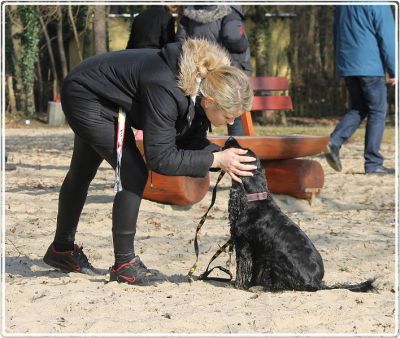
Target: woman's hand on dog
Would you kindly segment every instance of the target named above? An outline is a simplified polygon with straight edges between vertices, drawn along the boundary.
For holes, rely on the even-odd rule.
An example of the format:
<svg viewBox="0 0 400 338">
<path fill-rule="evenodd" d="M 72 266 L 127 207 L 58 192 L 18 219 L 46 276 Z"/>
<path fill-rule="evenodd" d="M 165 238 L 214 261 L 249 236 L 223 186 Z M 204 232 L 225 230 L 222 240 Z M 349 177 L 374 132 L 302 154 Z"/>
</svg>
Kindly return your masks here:
<svg viewBox="0 0 400 338">
<path fill-rule="evenodd" d="M 257 169 L 257 166 L 252 164 L 245 164 L 248 162 L 253 162 L 257 160 L 253 157 L 245 156 L 248 150 L 236 148 L 229 148 L 222 151 L 214 153 L 214 160 L 211 167 L 214 168 L 220 168 L 224 171 L 229 174 L 234 181 L 241 182 L 240 176 L 253 176 L 251 171 Z"/>
</svg>

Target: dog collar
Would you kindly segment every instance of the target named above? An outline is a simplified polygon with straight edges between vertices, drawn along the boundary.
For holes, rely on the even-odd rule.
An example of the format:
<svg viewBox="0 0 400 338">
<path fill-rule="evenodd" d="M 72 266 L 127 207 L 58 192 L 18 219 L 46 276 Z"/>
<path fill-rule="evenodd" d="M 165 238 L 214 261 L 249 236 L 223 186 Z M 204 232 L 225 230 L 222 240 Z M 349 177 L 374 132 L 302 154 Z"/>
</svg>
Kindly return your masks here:
<svg viewBox="0 0 400 338">
<path fill-rule="evenodd" d="M 260 192 L 256 193 L 253 193 L 245 195 L 247 196 L 247 201 L 250 202 L 262 200 L 264 200 L 268 198 L 268 192 Z"/>
</svg>

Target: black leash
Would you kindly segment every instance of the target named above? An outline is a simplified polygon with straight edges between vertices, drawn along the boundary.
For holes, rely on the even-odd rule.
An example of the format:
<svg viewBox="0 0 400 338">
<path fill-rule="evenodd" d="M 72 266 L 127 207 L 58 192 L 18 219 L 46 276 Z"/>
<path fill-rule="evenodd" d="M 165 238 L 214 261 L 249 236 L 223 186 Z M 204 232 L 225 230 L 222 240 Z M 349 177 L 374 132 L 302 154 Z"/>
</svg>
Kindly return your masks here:
<svg viewBox="0 0 400 338">
<path fill-rule="evenodd" d="M 216 268 L 218 268 L 226 273 L 230 276 L 230 280 L 232 279 L 232 275 L 229 270 L 230 260 L 233 249 L 233 243 L 231 239 L 221 247 L 214 255 L 210 261 L 205 272 L 200 275 L 199 279 L 204 280 L 228 280 L 228 279 L 209 277 L 207 276 Z M 198 265 L 199 259 L 199 255 L 198 234 L 201 228 L 205 222 L 208 213 L 215 203 L 216 197 L 217 187 L 219 183 L 223 177 L 225 172 L 221 171 L 220 175 L 218 177 L 212 193 L 212 198 L 211 203 L 208 209 L 202 217 L 196 229 L 194 241 L 194 247 L 196 256 L 196 260 L 195 262 L 189 271 L 187 276 L 190 282 L 194 281 L 193 280 L 193 275 Z M 229 254 L 230 252 L 229 260 L 228 269 L 220 266 L 215 267 L 210 270 L 209 271 L 209 267 L 212 261 L 218 257 L 220 253 L 224 251 L 229 244 Z"/>
<path fill-rule="evenodd" d="M 213 256 L 210 261 L 207 267 L 205 272 L 199 276 L 200 281 L 201 280 L 205 280 L 226 281 L 231 281 L 233 277 L 233 276 L 230 270 L 231 260 L 232 255 L 233 251 L 233 244 L 234 246 L 232 239 L 229 239 Z M 211 269 L 209 269 L 211 263 L 223 252 L 224 252 L 227 247 L 228 247 L 228 251 L 229 257 L 228 261 L 226 262 L 227 268 L 220 266 L 216 266 Z M 218 269 L 224 272 L 229 275 L 229 278 L 213 277 L 208 277 L 214 269 Z"/>
</svg>

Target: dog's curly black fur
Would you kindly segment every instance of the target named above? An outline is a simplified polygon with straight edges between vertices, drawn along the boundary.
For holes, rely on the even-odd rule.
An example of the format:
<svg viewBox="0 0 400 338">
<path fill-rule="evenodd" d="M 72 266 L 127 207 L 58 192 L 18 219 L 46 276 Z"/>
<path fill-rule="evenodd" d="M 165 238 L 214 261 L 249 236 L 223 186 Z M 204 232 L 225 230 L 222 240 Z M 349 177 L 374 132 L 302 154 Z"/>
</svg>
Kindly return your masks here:
<svg viewBox="0 0 400 338">
<path fill-rule="evenodd" d="M 268 189 L 264 169 L 260 161 L 252 151 L 248 149 L 247 155 L 257 158 L 256 163 L 257 169 L 253 172 L 254 176 L 241 176 L 242 183 L 233 181 L 230 192 L 229 207 L 229 217 L 231 234 L 236 250 L 236 261 L 237 265 L 235 287 L 245 289 L 254 286 L 261 286 L 270 291 L 290 290 L 313 291 L 324 289 L 343 288 L 353 291 L 364 292 L 372 289 L 372 280 L 352 285 L 343 285 L 327 286 L 323 283 L 324 269 L 322 257 L 311 241 L 298 225 L 285 215 L 274 201 Z M 266 199 L 249 202 L 246 194 L 267 192 L 268 195 Z M 242 148 L 234 138 L 230 137 L 225 144 L 224 148 Z"/>
</svg>

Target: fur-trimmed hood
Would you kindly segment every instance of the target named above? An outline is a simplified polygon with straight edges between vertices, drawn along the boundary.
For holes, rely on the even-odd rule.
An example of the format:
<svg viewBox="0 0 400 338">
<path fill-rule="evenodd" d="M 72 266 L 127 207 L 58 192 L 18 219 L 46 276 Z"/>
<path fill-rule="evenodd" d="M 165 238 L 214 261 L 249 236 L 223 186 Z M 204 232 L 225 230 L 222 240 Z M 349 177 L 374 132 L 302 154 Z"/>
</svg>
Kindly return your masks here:
<svg viewBox="0 0 400 338">
<path fill-rule="evenodd" d="M 212 5 L 192 5 L 186 7 L 183 12 L 183 15 L 194 21 L 201 23 L 207 23 L 215 21 L 221 19 L 227 15 L 231 13 L 232 10 L 230 6 L 220 5 L 222 6 Z"/>
</svg>

